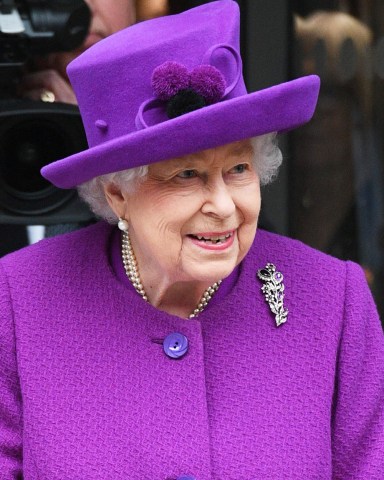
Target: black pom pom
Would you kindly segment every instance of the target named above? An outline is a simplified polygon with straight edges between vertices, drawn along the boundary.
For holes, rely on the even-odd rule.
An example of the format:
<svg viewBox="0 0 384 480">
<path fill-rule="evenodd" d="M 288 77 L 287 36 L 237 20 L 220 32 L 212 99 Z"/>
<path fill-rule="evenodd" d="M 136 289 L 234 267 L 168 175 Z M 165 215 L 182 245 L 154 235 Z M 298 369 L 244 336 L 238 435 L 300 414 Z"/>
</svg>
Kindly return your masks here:
<svg viewBox="0 0 384 480">
<path fill-rule="evenodd" d="M 206 106 L 206 102 L 203 96 L 191 89 L 185 89 L 180 91 L 169 100 L 166 111 L 168 116 L 170 119 L 175 118 L 184 114 L 188 113 Z"/>
</svg>

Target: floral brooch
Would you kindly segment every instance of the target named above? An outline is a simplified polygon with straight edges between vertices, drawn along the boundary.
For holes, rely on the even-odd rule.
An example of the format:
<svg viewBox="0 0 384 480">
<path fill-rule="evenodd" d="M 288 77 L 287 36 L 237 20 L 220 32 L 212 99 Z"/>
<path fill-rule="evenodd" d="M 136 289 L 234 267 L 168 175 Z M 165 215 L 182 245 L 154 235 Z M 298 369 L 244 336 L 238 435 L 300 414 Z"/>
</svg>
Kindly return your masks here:
<svg viewBox="0 0 384 480">
<path fill-rule="evenodd" d="M 283 277 L 282 273 L 278 272 L 274 264 L 269 263 L 262 269 L 258 270 L 257 276 L 264 284 L 261 289 L 272 313 L 275 315 L 276 326 L 279 326 L 287 321 L 288 311 L 284 306 L 283 302 L 284 298 L 284 290 Z"/>
<path fill-rule="evenodd" d="M 224 95 L 226 88 L 226 83 L 224 78 L 220 71 L 215 67 L 211 65 L 202 65 L 195 67 L 192 71 L 188 71 L 186 66 L 174 61 L 167 61 L 154 69 L 152 76 L 152 87 L 156 98 L 162 101 L 166 102 L 166 110 L 167 116 L 171 119 L 198 109 L 211 104 L 217 103 Z"/>
</svg>

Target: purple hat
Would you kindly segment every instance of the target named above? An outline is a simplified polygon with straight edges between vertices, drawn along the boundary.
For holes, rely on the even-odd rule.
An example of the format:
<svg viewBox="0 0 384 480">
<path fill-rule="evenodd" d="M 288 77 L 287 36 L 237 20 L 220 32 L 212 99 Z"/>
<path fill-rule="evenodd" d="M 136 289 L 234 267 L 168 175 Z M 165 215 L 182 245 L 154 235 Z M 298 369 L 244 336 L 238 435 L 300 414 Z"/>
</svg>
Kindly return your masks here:
<svg viewBox="0 0 384 480">
<path fill-rule="evenodd" d="M 306 123 L 313 115 L 319 89 L 318 76 L 308 76 L 248 94 L 243 79 L 239 43 L 239 8 L 234 0 L 223 0 L 208 3 L 177 15 L 162 17 L 134 25 L 99 42 L 68 65 L 68 74 L 77 97 L 90 149 L 46 165 L 41 171 L 44 177 L 60 188 L 71 188 L 97 176 L 177 157 L 275 131 L 282 132 Z"/>
</svg>

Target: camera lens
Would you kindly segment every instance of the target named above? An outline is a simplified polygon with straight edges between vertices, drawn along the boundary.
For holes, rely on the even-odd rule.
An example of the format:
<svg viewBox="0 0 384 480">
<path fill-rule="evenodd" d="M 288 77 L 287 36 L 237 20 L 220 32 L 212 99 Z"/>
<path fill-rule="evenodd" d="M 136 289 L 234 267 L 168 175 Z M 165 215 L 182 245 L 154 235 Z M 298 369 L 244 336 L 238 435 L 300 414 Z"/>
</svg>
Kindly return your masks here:
<svg viewBox="0 0 384 480">
<path fill-rule="evenodd" d="M 6 136 L 3 140 L 3 160 L 1 165 L 3 182 L 5 183 L 6 187 L 20 194 L 27 193 L 37 193 L 50 187 L 50 184 L 40 175 L 40 169 L 45 165 L 59 158 L 65 157 L 67 153 L 65 147 L 65 140 L 59 131 L 47 122 L 39 120 L 27 121 L 16 125 L 9 129 Z"/>
<path fill-rule="evenodd" d="M 87 146 L 85 134 L 79 113 L 78 108 L 72 105 L 58 104 L 48 104 L 26 100 L 5 100 L 0 103 L 0 218 L 8 218 L 10 213 L 13 219 L 27 217 L 44 218 L 47 223 L 51 217 L 71 204 L 76 197 L 76 190 L 65 190 L 59 189 L 43 178 L 40 172 L 42 167 L 61 158 L 67 157 L 77 152 L 86 150 Z M 89 217 L 89 212 L 81 211 L 75 213 L 80 218 Z"/>
<path fill-rule="evenodd" d="M 11 212 L 23 215 L 38 215 L 52 211 L 66 203 L 74 196 L 74 191 L 57 189 L 41 176 L 40 170 L 43 166 L 56 160 L 67 156 L 77 150 L 73 133 L 69 127 L 69 123 L 60 115 L 51 115 L 46 116 L 33 114 L 24 116 L 20 115 L 11 116 L 0 127 L 0 206 Z"/>
</svg>

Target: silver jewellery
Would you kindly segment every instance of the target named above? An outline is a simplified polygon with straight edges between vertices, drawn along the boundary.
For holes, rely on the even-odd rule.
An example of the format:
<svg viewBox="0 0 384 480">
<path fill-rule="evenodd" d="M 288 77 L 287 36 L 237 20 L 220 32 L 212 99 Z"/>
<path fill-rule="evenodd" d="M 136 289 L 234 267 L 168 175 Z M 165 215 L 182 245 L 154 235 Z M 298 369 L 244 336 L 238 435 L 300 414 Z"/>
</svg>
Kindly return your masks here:
<svg viewBox="0 0 384 480">
<path fill-rule="evenodd" d="M 122 232 L 122 257 L 125 273 L 135 289 L 144 300 L 148 302 L 148 298 L 144 289 L 139 273 L 136 259 L 133 250 L 128 232 L 128 223 L 126 220 L 119 218 L 118 227 Z M 188 319 L 196 318 L 205 308 L 218 289 L 223 280 L 219 280 L 207 289 L 203 294 L 197 306 L 189 316 Z"/>
<path fill-rule="evenodd" d="M 288 315 L 288 310 L 284 308 L 283 299 L 284 301 L 284 290 L 283 277 L 282 273 L 278 272 L 274 264 L 268 263 L 264 269 L 258 270 L 257 277 L 265 283 L 261 288 L 262 291 L 271 311 L 275 316 L 275 321 L 277 327 L 286 322 Z"/>
</svg>

